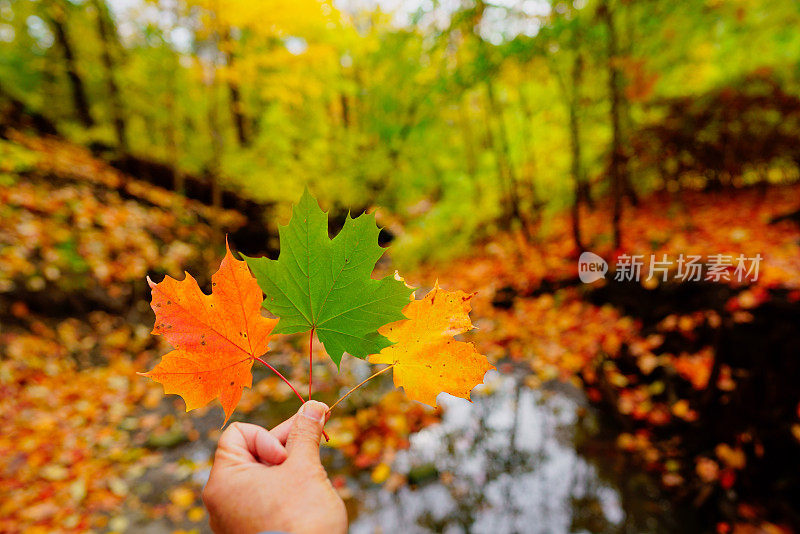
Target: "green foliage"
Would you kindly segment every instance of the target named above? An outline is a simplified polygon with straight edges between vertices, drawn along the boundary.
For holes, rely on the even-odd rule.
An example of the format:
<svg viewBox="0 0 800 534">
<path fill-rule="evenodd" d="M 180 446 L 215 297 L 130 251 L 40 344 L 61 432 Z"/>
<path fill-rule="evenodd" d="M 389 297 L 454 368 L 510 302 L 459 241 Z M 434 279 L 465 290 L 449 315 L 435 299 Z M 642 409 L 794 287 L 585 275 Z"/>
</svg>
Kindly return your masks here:
<svg viewBox="0 0 800 534">
<path fill-rule="evenodd" d="M 370 276 L 383 251 L 377 241 L 379 231 L 373 214 L 363 214 L 353 219 L 348 216 L 340 233 L 332 241 L 328 236 L 328 218 L 307 189 L 294 209 L 289 224 L 279 228 L 281 252 L 278 259 L 245 258 L 265 295 L 264 307 L 280 319 L 273 332 L 277 334 L 290 334 L 314 330 L 331 358 L 339 366 L 344 351 L 361 359 L 390 345 L 389 341 L 376 332 L 379 327 L 404 318 L 401 310 L 408 302 L 412 289 L 391 276 L 375 281 Z"/>
<path fill-rule="evenodd" d="M 18 144 L 10 142 L 0 139 L 0 186 L 10 186 L 16 182 L 18 174 L 32 171 L 39 157 L 38 154 Z"/>
<path fill-rule="evenodd" d="M 130 153 L 179 167 L 184 173 L 205 176 L 258 201 L 276 204 L 274 215 L 281 216 L 307 185 L 338 215 L 351 205 L 365 210 L 379 204 L 397 224 L 394 254 L 406 265 L 455 254 L 493 227 L 546 227 L 549 212 L 571 206 L 575 196 L 570 130 L 571 110 L 579 126 L 578 170 L 595 195 L 608 192 L 607 173 L 611 139 L 609 65 L 619 69 L 622 141 L 630 158 L 634 133 L 665 116 L 659 104 L 666 99 L 696 97 L 727 86 L 755 71 L 770 71 L 788 94 L 799 94 L 800 12 L 796 2 L 669 2 L 554 2 L 537 13 L 502 7 L 482 2 L 464 2 L 454 7 L 431 2 L 407 19 L 380 11 L 345 11 L 317 1 L 239 0 L 212 5 L 194 0 L 148 4 L 148 10 L 113 9 L 119 31 L 102 40 L 97 29 L 102 2 L 0 2 L 0 76 L 4 90 L 56 122 L 62 132 L 82 144 L 115 145 L 114 112 L 124 116 Z M 95 125 L 89 128 L 77 121 L 64 51 L 55 37 L 53 17 L 58 12 L 74 51 L 76 71 L 83 79 Z M 662 176 L 631 167 L 631 182 L 640 191 L 663 186 Z M 615 24 L 618 52 L 612 63 L 607 56 L 608 29 L 600 13 L 607 7 Z M 116 110 L 108 85 L 109 75 L 116 80 L 122 109 Z M 111 76 L 103 64 L 103 50 L 108 50 L 113 63 Z M 582 68 L 579 84 L 572 77 L 578 59 Z"/>
</svg>

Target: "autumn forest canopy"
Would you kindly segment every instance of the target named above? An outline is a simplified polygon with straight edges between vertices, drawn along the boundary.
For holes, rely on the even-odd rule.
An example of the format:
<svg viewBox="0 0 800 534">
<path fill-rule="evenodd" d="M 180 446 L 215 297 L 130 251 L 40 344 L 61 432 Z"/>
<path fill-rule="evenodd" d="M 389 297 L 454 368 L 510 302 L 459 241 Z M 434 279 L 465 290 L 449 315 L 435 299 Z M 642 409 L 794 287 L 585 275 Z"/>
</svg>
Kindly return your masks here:
<svg viewBox="0 0 800 534">
<path fill-rule="evenodd" d="M 548 214 L 571 205 L 576 195 L 588 201 L 612 193 L 634 197 L 656 189 L 792 181 L 796 179 L 798 102 L 793 95 L 798 57 L 797 10 L 793 3 L 723 2 L 522 2 L 404 3 L 398 12 L 383 11 L 381 3 L 368 10 L 354 3 L 302 2 L 117 2 L 23 1 L 2 3 L 2 98 L 41 116 L 57 130 L 127 170 L 146 164 L 151 178 L 169 189 L 185 190 L 207 202 L 222 202 L 221 188 L 270 205 L 282 216 L 306 184 L 312 185 L 324 204 L 341 213 L 380 205 L 387 217 L 383 225 L 402 224 L 395 260 L 408 262 L 445 257 L 500 227 L 524 227 L 526 234 L 539 231 Z M 726 141 L 733 131 L 741 146 Z"/>
<path fill-rule="evenodd" d="M 200 494 L 223 418 L 272 425 L 296 411 L 301 390 L 330 403 L 392 358 L 375 356 L 391 343 L 377 331 L 413 339 L 396 324 L 411 292 L 394 273 L 417 290 L 415 308 L 440 293 L 459 302 L 458 347 L 481 358 L 461 397 L 490 370 L 469 405 L 445 402 L 436 411 L 413 401 L 436 405 L 438 390 L 420 393 L 417 375 L 399 393 L 386 373 L 343 402 L 327 427 L 326 467 L 350 514 L 353 532 L 501 528 L 513 532 L 546 514 L 540 531 L 791 532 L 800 528 L 800 398 L 797 394 L 800 298 L 800 5 L 791 0 L 291 0 L 0 0 L 0 436 L 0 464 L 0 532 L 59 526 L 73 531 L 208 530 Z M 225 418 L 207 394 L 184 401 L 136 374 L 153 369 L 172 339 L 154 304 L 172 305 L 173 296 L 155 296 L 158 287 L 207 300 L 224 255 L 225 267 L 248 281 L 251 315 L 274 310 L 295 309 L 297 323 L 281 330 L 239 401 L 223 400 Z M 329 246 L 319 200 L 331 238 L 354 235 L 370 244 L 358 271 L 363 287 L 393 286 L 394 307 L 383 322 L 356 316 L 371 341 L 357 350 L 317 324 L 360 308 L 364 292 L 343 289 L 338 301 L 269 303 L 269 290 L 300 265 L 284 257 L 292 208 L 314 216 L 316 234 L 334 266 L 342 241 Z M 559 458 L 576 458 L 563 488 L 535 477 L 561 465 Z M 606 272 L 587 282 L 578 262 L 586 250 Z M 549 498 L 562 500 L 565 516 L 540 512 Z M 468 467 L 475 454 L 486 460 L 479 476 Z M 339 319 L 341 337 L 358 327 Z M 571 436 L 566 445 L 555 438 L 565 427 Z M 246 367 L 261 356 L 250 345 Z M 182 282 L 186 270 L 200 287 Z M 497 413 L 515 414 L 498 424 Z"/>
</svg>

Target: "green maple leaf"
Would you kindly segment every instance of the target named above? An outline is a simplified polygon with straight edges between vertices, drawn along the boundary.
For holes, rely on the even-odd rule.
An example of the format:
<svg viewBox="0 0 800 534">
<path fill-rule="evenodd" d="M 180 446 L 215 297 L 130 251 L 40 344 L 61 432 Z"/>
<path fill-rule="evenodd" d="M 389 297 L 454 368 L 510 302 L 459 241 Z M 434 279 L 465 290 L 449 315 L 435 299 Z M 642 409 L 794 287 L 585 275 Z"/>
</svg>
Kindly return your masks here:
<svg viewBox="0 0 800 534">
<path fill-rule="evenodd" d="M 244 257 L 266 297 L 262 305 L 280 320 L 272 333 L 291 334 L 315 330 L 327 353 L 338 366 L 344 352 L 359 358 L 375 354 L 392 343 L 377 332 L 377 328 L 406 317 L 401 313 L 413 289 L 391 276 L 378 280 L 371 279 L 371 272 L 384 251 L 378 244 L 379 229 L 376 224 L 374 214 L 362 214 L 354 219 L 348 216 L 340 233 L 332 241 L 328 236 L 328 216 L 306 189 L 299 203 L 294 207 L 289 225 L 279 227 L 281 252 L 277 260 Z"/>
</svg>

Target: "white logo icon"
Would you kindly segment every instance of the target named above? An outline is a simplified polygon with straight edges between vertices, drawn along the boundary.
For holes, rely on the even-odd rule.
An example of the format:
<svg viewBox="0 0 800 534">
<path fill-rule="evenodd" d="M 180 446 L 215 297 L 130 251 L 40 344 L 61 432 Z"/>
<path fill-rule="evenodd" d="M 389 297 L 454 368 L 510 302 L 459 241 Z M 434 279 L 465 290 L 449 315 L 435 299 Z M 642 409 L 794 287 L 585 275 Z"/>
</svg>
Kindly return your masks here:
<svg viewBox="0 0 800 534">
<path fill-rule="evenodd" d="M 603 258 L 591 252 L 586 251 L 581 254 L 578 261 L 578 274 L 582 283 L 591 283 L 603 278 L 608 271 L 608 264 Z"/>
</svg>

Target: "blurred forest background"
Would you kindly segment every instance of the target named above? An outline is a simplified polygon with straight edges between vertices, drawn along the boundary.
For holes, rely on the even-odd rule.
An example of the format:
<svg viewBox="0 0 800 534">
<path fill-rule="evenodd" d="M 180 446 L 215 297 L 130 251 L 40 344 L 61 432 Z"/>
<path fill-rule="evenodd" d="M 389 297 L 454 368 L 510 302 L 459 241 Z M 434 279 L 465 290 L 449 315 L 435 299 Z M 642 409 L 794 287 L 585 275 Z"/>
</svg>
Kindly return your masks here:
<svg viewBox="0 0 800 534">
<path fill-rule="evenodd" d="M 219 429 L 219 407 L 183 414 L 183 404 L 134 374 L 149 368 L 167 348 L 148 333 L 153 321 L 145 277 L 180 276 L 185 268 L 207 285 L 229 235 L 234 248 L 248 254 L 277 253 L 277 231 L 306 185 L 318 196 L 336 232 L 347 213 L 376 210 L 390 254 L 382 270 L 399 269 L 413 284 L 476 291 L 471 340 L 499 366 L 466 415 L 454 403 L 435 413 L 392 392 L 389 380 L 378 383 L 331 421 L 327 464 L 350 510 L 354 531 L 646 531 L 789 532 L 800 528 L 800 364 L 800 30 L 800 5 L 792 0 L 495 0 L 228 0 L 0 0 L 0 532 L 105 531 L 208 531 L 199 496 Z M 757 280 L 614 281 L 583 285 L 578 281 L 577 256 L 588 249 L 613 262 L 622 254 L 763 256 Z M 298 408 L 281 382 L 259 371 L 235 417 L 270 426 Z M 347 385 L 370 374 L 364 362 L 345 362 L 342 375 L 319 357 L 320 399 L 330 401 Z M 302 338 L 279 343 L 272 358 L 298 384 L 305 380 Z M 425 452 L 435 437 L 449 446 L 432 457 Z M 572 480 L 561 492 L 553 481 Z"/>
</svg>

